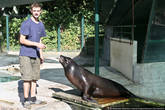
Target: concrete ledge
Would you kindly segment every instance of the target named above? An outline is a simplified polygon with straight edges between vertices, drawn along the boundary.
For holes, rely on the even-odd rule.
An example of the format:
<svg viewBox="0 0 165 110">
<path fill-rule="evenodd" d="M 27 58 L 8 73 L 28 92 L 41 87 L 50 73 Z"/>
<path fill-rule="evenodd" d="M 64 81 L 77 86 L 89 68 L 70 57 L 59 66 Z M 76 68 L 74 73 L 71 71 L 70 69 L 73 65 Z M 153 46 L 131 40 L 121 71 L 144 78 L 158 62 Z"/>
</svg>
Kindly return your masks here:
<svg viewBox="0 0 165 110">
<path fill-rule="evenodd" d="M 57 83 L 44 80 L 43 81 L 42 79 L 38 81 L 39 88 L 38 86 L 37 91 L 40 91 L 37 94 L 37 98 L 40 100 L 46 101 L 47 103 L 48 104 L 40 105 L 36 105 L 32 106 L 31 110 L 71 110 L 71 107 L 66 103 L 60 101 L 54 98 L 52 98 L 52 94 L 56 91 L 53 90 L 53 88 L 58 88 L 64 91 L 67 90 L 74 89 L 70 87 L 62 84 Z M 0 83 L 1 90 L 0 99 L 0 110 L 27 110 L 22 106 L 21 102 L 23 101 L 23 89 L 21 80 L 17 80 L 19 81 L 14 81 L 2 83 Z"/>
<path fill-rule="evenodd" d="M 148 63 L 138 64 L 135 66 L 134 75 L 134 81 L 144 86 L 142 87 L 137 89 L 139 93 L 140 94 L 146 97 L 161 101 L 165 103 L 165 85 L 164 87 L 165 83 L 165 62 L 157 62 L 155 63 Z"/>
</svg>

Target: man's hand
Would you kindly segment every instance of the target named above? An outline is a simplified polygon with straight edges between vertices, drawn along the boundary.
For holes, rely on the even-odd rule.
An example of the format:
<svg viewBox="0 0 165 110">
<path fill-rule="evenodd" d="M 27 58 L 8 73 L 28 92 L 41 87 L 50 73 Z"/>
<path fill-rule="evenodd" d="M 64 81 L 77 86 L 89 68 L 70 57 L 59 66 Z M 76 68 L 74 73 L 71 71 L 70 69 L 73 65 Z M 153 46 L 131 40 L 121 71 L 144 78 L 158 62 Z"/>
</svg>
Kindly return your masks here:
<svg viewBox="0 0 165 110">
<path fill-rule="evenodd" d="M 42 56 L 40 56 L 40 62 L 42 65 L 44 61 L 44 57 Z"/>
</svg>

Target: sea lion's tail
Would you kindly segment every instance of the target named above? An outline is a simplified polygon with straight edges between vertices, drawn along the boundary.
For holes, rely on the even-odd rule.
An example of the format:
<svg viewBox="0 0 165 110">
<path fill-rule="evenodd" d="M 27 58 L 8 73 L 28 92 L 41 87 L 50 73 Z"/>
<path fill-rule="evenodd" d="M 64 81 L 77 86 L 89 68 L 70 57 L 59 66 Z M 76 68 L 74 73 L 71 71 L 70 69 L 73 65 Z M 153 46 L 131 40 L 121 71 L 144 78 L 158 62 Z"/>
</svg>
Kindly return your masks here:
<svg viewBox="0 0 165 110">
<path fill-rule="evenodd" d="M 145 97 L 138 96 L 129 91 L 128 89 L 124 88 L 123 87 L 124 90 L 123 97 L 130 98 L 136 100 L 148 101 L 151 100 Z M 122 91 L 123 93 L 123 90 Z"/>
<path fill-rule="evenodd" d="M 149 103 L 153 103 L 154 102 L 153 99 L 151 99 L 146 97 L 142 97 L 135 95 L 129 91 L 128 90 L 127 98 L 129 98 L 139 102 L 143 102 L 147 103 L 145 102 Z"/>
<path fill-rule="evenodd" d="M 126 93 L 125 97 L 130 98 L 141 98 L 137 96 L 131 92 L 127 90 Z"/>
<path fill-rule="evenodd" d="M 147 100 L 147 99 L 136 95 L 129 91 L 127 91 L 127 93 L 126 97 L 129 98 L 136 99 Z"/>
</svg>

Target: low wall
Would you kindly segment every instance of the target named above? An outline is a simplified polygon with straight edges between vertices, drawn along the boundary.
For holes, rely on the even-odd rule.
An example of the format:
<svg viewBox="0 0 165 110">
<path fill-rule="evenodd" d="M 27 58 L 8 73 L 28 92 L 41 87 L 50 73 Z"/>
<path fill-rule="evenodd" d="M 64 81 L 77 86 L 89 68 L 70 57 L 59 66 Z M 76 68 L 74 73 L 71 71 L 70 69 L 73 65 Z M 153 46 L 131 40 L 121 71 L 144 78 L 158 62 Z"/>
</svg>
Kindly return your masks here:
<svg viewBox="0 0 165 110">
<path fill-rule="evenodd" d="M 137 42 L 135 41 L 134 40 L 133 45 L 130 45 L 129 40 L 117 39 L 114 39 L 110 40 L 110 48 L 111 52 L 110 53 L 110 61 L 111 67 L 112 67 L 119 71 L 128 78 L 135 82 L 136 83 L 132 85 L 132 91 L 139 96 L 145 97 L 153 100 L 158 101 L 165 103 L 165 62 L 161 62 L 147 63 L 137 64 Z M 129 43 L 124 43 L 127 42 Z"/>
<path fill-rule="evenodd" d="M 140 84 L 139 88 L 136 89 L 137 94 L 141 94 L 139 95 L 150 98 L 156 100 L 158 100 L 165 103 L 165 62 L 158 62 L 154 63 L 149 63 L 137 64 L 134 69 L 134 81 Z"/>
<path fill-rule="evenodd" d="M 134 65 L 136 65 L 137 61 L 137 42 L 135 41 L 133 41 L 133 44 L 130 44 L 130 40 L 121 39 L 113 38 L 110 41 L 110 66 L 114 68 L 122 73 L 128 78 L 132 80 L 133 80 L 134 74 L 133 76 L 134 69 Z"/>
</svg>

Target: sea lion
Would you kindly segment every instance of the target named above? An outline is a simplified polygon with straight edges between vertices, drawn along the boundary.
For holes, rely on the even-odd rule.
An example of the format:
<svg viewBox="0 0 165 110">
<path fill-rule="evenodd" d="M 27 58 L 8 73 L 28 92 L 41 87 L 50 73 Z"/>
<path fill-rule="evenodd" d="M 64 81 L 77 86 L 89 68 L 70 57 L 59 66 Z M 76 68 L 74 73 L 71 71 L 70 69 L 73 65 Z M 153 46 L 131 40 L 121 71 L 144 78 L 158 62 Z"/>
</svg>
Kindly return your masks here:
<svg viewBox="0 0 165 110">
<path fill-rule="evenodd" d="M 64 69 L 65 75 L 72 84 L 79 89 L 82 93 L 82 99 L 86 100 L 87 101 L 92 101 L 96 102 L 91 98 L 94 97 L 127 97 L 125 98 L 133 97 L 137 97 L 125 88 L 125 87 L 118 83 L 113 81 L 96 75 L 92 73 L 86 69 L 79 65 L 74 61 L 70 58 L 62 55 L 60 55 L 59 61 L 62 65 Z"/>
</svg>

